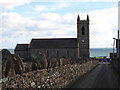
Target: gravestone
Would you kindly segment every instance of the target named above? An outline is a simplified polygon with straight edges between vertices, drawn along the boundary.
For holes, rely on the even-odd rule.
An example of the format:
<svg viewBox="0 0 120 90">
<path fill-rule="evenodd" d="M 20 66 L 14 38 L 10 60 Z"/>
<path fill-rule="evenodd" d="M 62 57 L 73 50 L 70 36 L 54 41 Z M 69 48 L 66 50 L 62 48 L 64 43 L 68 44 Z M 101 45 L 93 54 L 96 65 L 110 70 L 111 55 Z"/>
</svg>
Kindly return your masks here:
<svg viewBox="0 0 120 90">
<path fill-rule="evenodd" d="M 37 60 L 40 64 L 40 68 L 43 69 L 47 69 L 48 67 L 48 63 L 46 55 L 45 55 L 41 53 L 39 53 L 37 57 Z"/>
<path fill-rule="evenodd" d="M 17 74 L 21 74 L 25 71 L 25 67 L 24 67 L 22 59 L 18 56 L 14 54 L 12 55 L 13 57 L 13 61 L 15 65 L 14 67 L 16 75 Z"/>
<path fill-rule="evenodd" d="M 3 77 L 14 76 L 16 74 L 22 74 L 24 72 L 24 68 L 22 60 L 20 57 L 14 54 L 13 55 L 9 52 L 10 51 L 6 49 L 2 49 L 2 69 L 3 75 L 2 73 Z"/>
<path fill-rule="evenodd" d="M 13 63 L 13 58 L 10 52 L 6 49 L 2 49 L 2 70 L 3 74 L 2 72 L 3 77 L 12 76 L 16 75 L 15 74 L 14 65 L 15 67 L 14 61 Z"/>
<path fill-rule="evenodd" d="M 50 66 L 48 66 L 52 68 L 58 66 L 59 64 L 57 59 L 55 58 L 51 58 L 50 61 Z"/>
</svg>

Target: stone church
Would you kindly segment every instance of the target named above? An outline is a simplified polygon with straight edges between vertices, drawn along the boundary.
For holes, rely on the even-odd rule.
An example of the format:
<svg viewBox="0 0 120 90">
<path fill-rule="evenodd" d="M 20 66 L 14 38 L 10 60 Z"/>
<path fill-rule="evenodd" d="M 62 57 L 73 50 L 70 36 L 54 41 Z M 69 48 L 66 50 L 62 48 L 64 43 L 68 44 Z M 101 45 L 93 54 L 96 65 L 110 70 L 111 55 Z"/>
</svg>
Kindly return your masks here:
<svg viewBox="0 0 120 90">
<path fill-rule="evenodd" d="M 80 18 L 78 14 L 77 21 L 77 38 L 53 38 L 37 39 L 32 39 L 30 43 L 31 44 L 17 44 L 14 51 L 15 53 L 16 54 L 22 57 L 23 58 L 34 57 L 35 59 L 36 55 L 40 54 L 40 53 L 48 55 L 46 56 L 49 57 L 61 57 L 65 56 L 63 57 L 78 58 L 89 58 L 90 51 L 89 50 L 89 17 L 87 14 L 87 19 L 85 20 L 80 20 Z"/>
</svg>

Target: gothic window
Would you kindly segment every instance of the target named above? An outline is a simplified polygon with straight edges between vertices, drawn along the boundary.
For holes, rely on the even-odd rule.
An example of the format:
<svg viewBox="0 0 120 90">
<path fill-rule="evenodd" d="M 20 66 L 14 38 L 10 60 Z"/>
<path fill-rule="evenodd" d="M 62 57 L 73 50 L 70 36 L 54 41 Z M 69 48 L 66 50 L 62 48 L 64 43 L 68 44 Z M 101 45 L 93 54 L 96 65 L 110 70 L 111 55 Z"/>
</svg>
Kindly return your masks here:
<svg viewBox="0 0 120 90">
<path fill-rule="evenodd" d="M 83 25 L 82 28 L 82 35 L 85 35 L 85 29 Z"/>
</svg>

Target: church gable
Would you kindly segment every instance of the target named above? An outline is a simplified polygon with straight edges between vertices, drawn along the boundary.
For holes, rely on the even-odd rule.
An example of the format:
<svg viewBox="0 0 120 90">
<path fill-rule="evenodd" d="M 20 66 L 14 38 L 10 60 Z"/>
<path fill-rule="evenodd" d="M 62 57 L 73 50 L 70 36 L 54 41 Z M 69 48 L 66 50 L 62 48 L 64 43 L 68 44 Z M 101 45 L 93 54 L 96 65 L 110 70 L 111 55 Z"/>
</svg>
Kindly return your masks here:
<svg viewBox="0 0 120 90">
<path fill-rule="evenodd" d="M 24 58 L 28 58 L 28 45 L 30 44 L 17 44 L 14 51 L 16 55 L 19 55 L 20 57 L 26 59 Z"/>
<path fill-rule="evenodd" d="M 77 46 L 77 38 L 56 38 L 52 39 L 32 39 L 30 44 L 29 47 L 30 49 L 34 49 L 47 48 L 76 48 Z"/>
<path fill-rule="evenodd" d="M 15 51 L 27 51 L 28 49 L 28 45 L 30 44 L 17 44 L 15 48 Z"/>
</svg>

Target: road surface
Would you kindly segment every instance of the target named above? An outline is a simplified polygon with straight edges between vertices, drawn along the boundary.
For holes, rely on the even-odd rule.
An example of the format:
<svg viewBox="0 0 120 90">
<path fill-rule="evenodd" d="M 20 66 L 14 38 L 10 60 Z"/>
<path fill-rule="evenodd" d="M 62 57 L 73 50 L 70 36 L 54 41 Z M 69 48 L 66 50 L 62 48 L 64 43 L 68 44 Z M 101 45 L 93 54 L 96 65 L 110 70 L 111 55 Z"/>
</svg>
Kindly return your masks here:
<svg viewBox="0 0 120 90">
<path fill-rule="evenodd" d="M 80 77 L 76 80 L 67 86 L 67 88 L 118 88 L 118 85 L 120 88 L 119 84 L 120 86 L 119 82 L 120 78 L 118 78 L 118 74 L 115 72 L 110 64 L 111 63 L 105 62 L 100 62 L 98 66 L 97 66 L 92 70 L 86 74 Z"/>
</svg>

